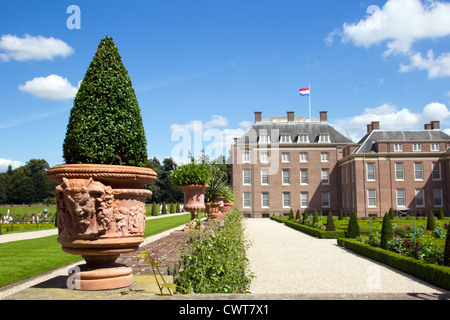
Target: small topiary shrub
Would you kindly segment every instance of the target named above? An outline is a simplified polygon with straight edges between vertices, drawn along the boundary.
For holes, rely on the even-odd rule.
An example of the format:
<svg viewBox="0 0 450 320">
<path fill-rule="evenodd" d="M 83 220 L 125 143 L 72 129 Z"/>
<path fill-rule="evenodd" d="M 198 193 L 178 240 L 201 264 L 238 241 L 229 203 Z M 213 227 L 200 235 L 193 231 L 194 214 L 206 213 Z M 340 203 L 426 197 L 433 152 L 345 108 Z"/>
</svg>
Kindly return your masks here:
<svg viewBox="0 0 450 320">
<path fill-rule="evenodd" d="M 341 209 L 339 209 L 338 218 L 338 220 L 343 220 L 344 218 L 343 210 Z"/>
<path fill-rule="evenodd" d="M 335 227 L 332 214 L 331 211 L 328 213 L 326 226 L 326 231 L 335 231 Z"/>
<path fill-rule="evenodd" d="M 319 216 L 318 215 L 317 210 L 314 211 L 313 220 L 313 225 L 314 225 L 320 222 Z"/>
<path fill-rule="evenodd" d="M 428 215 L 427 222 L 426 230 L 432 231 L 436 228 L 436 224 L 434 215 L 432 211 L 430 211 Z"/>
<path fill-rule="evenodd" d="M 308 221 L 309 217 L 308 211 L 305 209 L 302 215 L 302 224 L 304 224 Z"/>
<path fill-rule="evenodd" d="M 359 226 L 358 223 L 356 215 L 354 211 L 352 211 L 350 217 L 348 225 L 348 227 L 346 235 L 347 238 L 355 238 L 359 236 L 360 234 Z"/>
<path fill-rule="evenodd" d="M 194 162 L 190 162 L 189 164 L 183 165 L 176 168 L 170 175 L 170 180 L 173 184 L 178 186 L 191 185 L 207 185 L 210 181 L 212 173 L 209 167 L 206 163 L 197 164 Z"/>
<path fill-rule="evenodd" d="M 291 207 L 288 219 L 288 221 L 290 221 L 294 220 L 294 215 L 293 210 Z"/>
<path fill-rule="evenodd" d="M 65 139 L 63 145 L 63 158 L 67 164 L 89 163 L 119 165 L 141 166 L 145 167 L 147 163 L 147 152 L 146 139 L 138 102 L 128 73 L 123 64 L 116 45 L 110 37 L 101 40 L 97 50 L 87 70 L 74 100 L 74 104 L 71 110 Z"/>
<path fill-rule="evenodd" d="M 441 207 L 438 212 L 438 220 L 442 220 L 444 219 L 444 215 L 443 210 Z"/>
<path fill-rule="evenodd" d="M 383 219 L 381 234 L 380 245 L 381 248 L 386 249 L 388 248 L 388 242 L 392 240 L 394 235 L 389 213 L 386 213 Z"/>
</svg>

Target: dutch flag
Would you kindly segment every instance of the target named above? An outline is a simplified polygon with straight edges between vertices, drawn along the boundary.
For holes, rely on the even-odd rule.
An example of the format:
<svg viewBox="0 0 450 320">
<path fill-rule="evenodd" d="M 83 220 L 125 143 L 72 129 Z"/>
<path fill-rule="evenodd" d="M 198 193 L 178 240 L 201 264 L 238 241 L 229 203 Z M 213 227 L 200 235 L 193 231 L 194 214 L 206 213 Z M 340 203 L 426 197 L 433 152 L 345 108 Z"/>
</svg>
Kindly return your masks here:
<svg viewBox="0 0 450 320">
<path fill-rule="evenodd" d="M 299 90 L 300 95 L 303 96 L 309 96 L 310 94 L 310 88 L 308 87 L 309 88 L 304 88 Z"/>
</svg>

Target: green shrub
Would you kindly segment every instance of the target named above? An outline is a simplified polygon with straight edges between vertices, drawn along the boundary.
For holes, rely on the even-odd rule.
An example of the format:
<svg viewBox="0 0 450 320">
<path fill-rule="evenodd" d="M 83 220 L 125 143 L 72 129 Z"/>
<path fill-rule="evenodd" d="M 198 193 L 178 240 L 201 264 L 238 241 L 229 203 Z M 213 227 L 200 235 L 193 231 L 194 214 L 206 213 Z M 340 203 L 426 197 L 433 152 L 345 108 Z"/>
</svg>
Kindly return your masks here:
<svg viewBox="0 0 450 320">
<path fill-rule="evenodd" d="M 335 231 L 335 227 L 332 214 L 331 211 L 328 213 L 326 226 L 326 231 Z"/>
<path fill-rule="evenodd" d="M 431 210 L 428 214 L 427 221 L 427 223 L 426 230 L 433 231 L 435 230 L 436 224 L 434 214 Z"/>
<path fill-rule="evenodd" d="M 181 208 L 179 203 L 177 203 L 176 208 L 176 213 L 180 213 L 181 212 Z"/>
<path fill-rule="evenodd" d="M 314 211 L 313 220 L 313 225 L 315 225 L 319 223 L 320 221 L 317 211 L 317 210 Z"/>
<path fill-rule="evenodd" d="M 163 202 L 161 210 L 161 214 L 163 215 L 167 214 L 167 208 L 165 203 Z"/>
<path fill-rule="evenodd" d="M 360 234 L 360 232 L 358 222 L 354 211 L 352 210 L 349 221 L 347 230 L 346 237 L 351 238 L 355 238 L 359 236 Z"/>
<path fill-rule="evenodd" d="M 380 247 L 384 249 L 387 249 L 389 241 L 393 240 L 393 229 L 390 218 L 390 214 L 386 213 L 383 219 L 383 220 L 381 232 Z"/>
<path fill-rule="evenodd" d="M 307 209 L 305 209 L 302 215 L 302 224 L 305 224 L 309 219 L 309 215 Z"/>
<path fill-rule="evenodd" d="M 299 220 L 301 220 L 301 216 L 300 211 L 301 210 L 297 209 L 296 214 L 295 220 L 301 221 Z"/>
<path fill-rule="evenodd" d="M 197 164 L 193 161 L 187 164 L 177 167 L 170 175 L 170 180 L 173 184 L 178 186 L 189 185 L 207 185 L 210 181 L 212 175 L 211 171 L 209 167 L 206 163 Z"/>
<path fill-rule="evenodd" d="M 146 138 L 138 103 L 128 72 L 125 68 L 116 46 L 109 36 L 101 40 L 97 50 L 88 68 L 74 100 L 74 104 L 71 110 L 66 135 L 63 146 L 63 156 L 66 164 L 89 163 L 140 166 L 147 166 L 147 155 Z"/>
<path fill-rule="evenodd" d="M 444 215 L 443 210 L 441 207 L 438 212 L 438 220 L 442 220 L 444 219 Z"/>
<path fill-rule="evenodd" d="M 170 204 L 170 211 L 168 211 L 172 214 L 175 213 L 176 209 L 176 205 L 174 204 Z"/>
<path fill-rule="evenodd" d="M 391 207 L 389 210 L 389 217 L 392 221 L 395 217 L 394 216 L 393 210 Z"/>
<path fill-rule="evenodd" d="M 340 210 L 339 208 L 338 219 L 339 220 L 343 220 L 344 218 L 344 216 L 342 208 Z"/>
<path fill-rule="evenodd" d="M 288 220 L 291 221 L 295 219 L 293 211 L 293 210 L 291 207 L 289 215 Z"/>
</svg>

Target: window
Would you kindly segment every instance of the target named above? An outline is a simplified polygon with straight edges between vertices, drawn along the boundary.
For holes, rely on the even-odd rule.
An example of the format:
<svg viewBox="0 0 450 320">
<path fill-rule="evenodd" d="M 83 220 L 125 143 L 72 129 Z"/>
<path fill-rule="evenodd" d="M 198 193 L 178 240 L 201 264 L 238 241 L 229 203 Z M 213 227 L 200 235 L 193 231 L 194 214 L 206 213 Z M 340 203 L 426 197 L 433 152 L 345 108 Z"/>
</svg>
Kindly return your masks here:
<svg viewBox="0 0 450 320">
<path fill-rule="evenodd" d="M 441 207 L 443 205 L 442 198 L 442 189 L 435 189 L 433 190 L 434 206 L 437 207 Z"/>
<path fill-rule="evenodd" d="M 405 189 L 398 189 L 396 190 L 397 198 L 397 207 L 405 207 Z"/>
<path fill-rule="evenodd" d="M 298 143 L 309 143 L 309 136 L 306 134 L 299 134 L 298 137 Z"/>
<path fill-rule="evenodd" d="M 330 192 L 322 192 L 322 207 L 326 208 L 330 207 Z"/>
<path fill-rule="evenodd" d="M 262 169 L 261 172 L 261 185 L 269 185 L 269 176 L 268 169 Z"/>
<path fill-rule="evenodd" d="M 250 208 L 251 206 L 251 194 L 249 192 L 245 192 L 244 194 L 243 192 L 243 207 L 246 208 Z"/>
<path fill-rule="evenodd" d="M 263 193 L 262 192 L 261 197 L 262 208 L 269 208 L 269 193 Z"/>
<path fill-rule="evenodd" d="M 289 143 L 291 142 L 291 138 L 290 135 L 281 135 L 280 138 L 280 142 L 283 143 Z"/>
<path fill-rule="evenodd" d="M 250 185 L 251 183 L 250 174 L 250 170 L 248 169 L 243 169 L 243 185 Z"/>
<path fill-rule="evenodd" d="M 260 152 L 260 162 L 263 163 L 269 163 L 269 157 L 267 152 Z"/>
<path fill-rule="evenodd" d="M 435 180 L 441 180 L 441 174 L 440 163 L 438 162 L 433 162 L 432 165 L 432 179 Z"/>
<path fill-rule="evenodd" d="M 422 151 L 422 144 L 418 143 L 414 143 L 413 146 L 413 151 L 417 152 Z"/>
<path fill-rule="evenodd" d="M 301 169 L 300 172 L 300 184 L 303 185 L 307 185 L 308 183 L 308 169 Z"/>
<path fill-rule="evenodd" d="M 431 143 L 430 148 L 431 151 L 438 151 L 440 150 L 439 143 Z"/>
<path fill-rule="evenodd" d="M 403 163 L 395 163 L 395 174 L 396 180 L 404 180 L 404 174 L 403 167 Z"/>
<path fill-rule="evenodd" d="M 421 163 L 414 163 L 414 179 L 417 180 L 423 180 L 423 164 Z"/>
<path fill-rule="evenodd" d="M 300 196 L 301 204 L 301 208 L 306 208 L 308 207 L 309 197 L 308 192 L 301 192 Z"/>
<path fill-rule="evenodd" d="M 367 163 L 367 180 L 374 181 L 375 181 L 375 163 Z"/>
<path fill-rule="evenodd" d="M 370 208 L 375 208 L 376 206 L 376 190 L 368 190 L 367 193 L 368 201 L 367 201 L 369 209 Z"/>
<path fill-rule="evenodd" d="M 300 162 L 304 163 L 308 162 L 308 153 L 306 152 L 301 152 L 300 155 Z"/>
<path fill-rule="evenodd" d="M 423 207 L 425 206 L 424 195 L 424 189 L 416 189 L 415 192 L 415 197 L 416 207 Z"/>
<path fill-rule="evenodd" d="M 403 144 L 399 143 L 395 143 L 397 144 L 394 144 L 394 151 L 397 152 L 402 152 L 403 150 Z"/>
<path fill-rule="evenodd" d="M 322 169 L 321 172 L 321 183 L 324 185 L 328 185 L 329 183 L 329 169 Z"/>
<path fill-rule="evenodd" d="M 267 135 L 260 135 L 259 139 L 259 143 L 269 143 L 270 139 L 269 141 L 269 136 Z"/>
<path fill-rule="evenodd" d="M 283 208 L 289 208 L 291 207 L 290 194 L 289 192 L 283 192 Z"/>
<path fill-rule="evenodd" d="M 282 153 L 282 162 L 285 163 L 289 163 L 290 161 L 290 153 Z"/>
<path fill-rule="evenodd" d="M 242 155 L 242 162 L 245 163 L 250 163 L 250 153 L 248 152 L 244 152 Z"/>
<path fill-rule="evenodd" d="M 319 143 L 329 143 L 330 141 L 330 139 L 329 134 L 320 134 L 319 137 Z"/>
<path fill-rule="evenodd" d="M 282 184 L 285 185 L 289 185 L 290 183 L 290 170 L 288 169 L 283 169 L 282 172 Z"/>
<path fill-rule="evenodd" d="M 322 152 L 321 155 L 321 162 L 329 162 L 329 153 L 327 152 Z"/>
</svg>

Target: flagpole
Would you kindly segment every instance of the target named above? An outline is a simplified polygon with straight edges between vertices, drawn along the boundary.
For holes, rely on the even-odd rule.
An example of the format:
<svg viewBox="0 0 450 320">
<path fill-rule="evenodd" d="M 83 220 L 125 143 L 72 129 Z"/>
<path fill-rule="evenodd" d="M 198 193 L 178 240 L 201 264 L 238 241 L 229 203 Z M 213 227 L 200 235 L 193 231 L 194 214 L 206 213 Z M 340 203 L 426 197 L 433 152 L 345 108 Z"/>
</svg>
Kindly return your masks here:
<svg viewBox="0 0 450 320">
<path fill-rule="evenodd" d="M 309 82 L 309 117 L 311 121 L 311 89 L 310 91 L 311 87 Z"/>
</svg>

